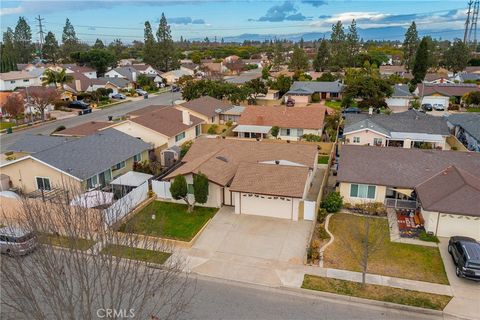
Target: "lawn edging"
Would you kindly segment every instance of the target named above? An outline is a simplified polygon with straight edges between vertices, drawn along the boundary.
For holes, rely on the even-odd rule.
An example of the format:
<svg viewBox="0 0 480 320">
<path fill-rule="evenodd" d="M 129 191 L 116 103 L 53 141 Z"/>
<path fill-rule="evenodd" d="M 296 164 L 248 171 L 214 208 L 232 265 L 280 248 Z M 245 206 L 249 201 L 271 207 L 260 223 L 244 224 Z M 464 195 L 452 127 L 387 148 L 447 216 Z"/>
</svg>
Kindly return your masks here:
<svg viewBox="0 0 480 320">
<path fill-rule="evenodd" d="M 153 196 L 148 198 L 142 202 L 138 205 L 126 215 L 114 223 L 110 228 L 116 232 L 117 232 L 121 225 L 122 225 L 132 218 L 135 215 L 151 203 L 156 200 L 156 196 Z"/>
<path fill-rule="evenodd" d="M 320 259 L 319 266 L 322 267 L 323 267 L 324 256 L 324 252 L 327 248 L 327 247 L 331 245 L 335 239 L 329 228 L 328 229 L 330 219 L 333 215 L 333 213 L 329 213 L 331 214 L 328 214 L 325 220 L 325 226 L 324 224 L 325 231 L 329 234 L 330 238 L 328 242 L 319 249 L 319 253 L 320 253 L 319 257 Z"/>
<path fill-rule="evenodd" d="M 347 302 L 352 302 L 358 304 L 366 304 L 378 307 L 394 309 L 401 311 L 405 311 L 423 314 L 427 315 L 442 316 L 444 311 L 423 308 L 399 304 L 394 303 L 375 300 L 360 298 L 357 297 L 338 294 L 308 289 L 282 286 L 281 288 L 288 291 L 304 294 L 313 295 L 321 297 L 330 299 L 333 301 L 337 301 L 339 300 Z"/>
</svg>

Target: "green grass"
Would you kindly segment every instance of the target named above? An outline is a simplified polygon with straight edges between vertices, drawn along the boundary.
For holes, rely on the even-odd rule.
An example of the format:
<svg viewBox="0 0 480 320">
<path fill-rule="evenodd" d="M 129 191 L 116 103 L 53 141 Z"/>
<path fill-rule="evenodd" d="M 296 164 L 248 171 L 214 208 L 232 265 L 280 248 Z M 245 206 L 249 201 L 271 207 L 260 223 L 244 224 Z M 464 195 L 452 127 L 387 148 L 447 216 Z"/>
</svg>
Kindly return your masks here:
<svg viewBox="0 0 480 320">
<path fill-rule="evenodd" d="M 480 107 L 469 107 L 465 110 L 467 110 L 467 112 L 480 112 Z"/>
<path fill-rule="evenodd" d="M 326 106 L 336 110 L 341 110 L 341 101 L 329 100 L 325 101 L 325 103 Z"/>
<path fill-rule="evenodd" d="M 137 260 L 141 261 L 154 263 L 158 264 L 162 264 L 169 258 L 171 254 L 169 253 L 144 249 L 130 247 L 126 246 L 109 244 L 102 249 L 101 253 L 128 259 Z"/>
<path fill-rule="evenodd" d="M 329 156 L 327 155 L 319 155 L 318 158 L 318 164 L 328 164 L 329 158 Z"/>
<path fill-rule="evenodd" d="M 405 305 L 430 309 L 439 310 L 443 310 L 452 297 L 448 296 L 421 292 L 378 285 L 366 284 L 363 288 L 361 283 L 336 279 L 320 277 L 309 275 L 305 275 L 301 288 L 344 295 L 373 300 L 388 302 Z"/>
<path fill-rule="evenodd" d="M 14 123 L 10 122 L 0 122 L 0 130 L 3 130 L 9 128 L 14 127 Z"/>
<path fill-rule="evenodd" d="M 103 105 L 98 105 L 97 108 L 100 109 L 104 109 L 112 107 L 123 103 L 130 102 L 132 101 L 128 99 L 124 99 L 126 100 L 116 101 L 114 101 L 114 102 Z"/>
<path fill-rule="evenodd" d="M 86 239 L 78 238 L 72 238 L 65 236 L 49 234 L 39 234 L 39 241 L 44 244 L 78 250 L 85 251 L 92 247 L 95 243 L 95 241 Z"/>
<path fill-rule="evenodd" d="M 186 205 L 166 202 L 154 201 L 135 215 L 133 218 L 120 227 L 120 231 L 124 232 L 127 231 L 145 235 L 168 238 L 178 240 L 189 241 L 194 237 L 207 221 L 215 215 L 217 208 L 209 208 L 196 206 L 193 212 L 188 214 Z M 152 215 L 155 215 L 155 219 L 152 219 Z"/>
<path fill-rule="evenodd" d="M 368 263 L 368 273 L 443 284 L 449 284 L 445 271 L 442 259 L 438 248 L 418 245 L 399 243 L 390 241 L 388 225 L 388 219 L 372 218 L 372 224 L 379 224 L 375 227 L 380 229 L 385 233 L 383 242 L 379 250 L 370 255 Z M 361 271 L 361 267 L 355 257 L 360 255 L 362 251 L 361 243 L 353 230 L 359 230 L 363 229 L 364 222 L 363 217 L 342 213 L 333 215 L 330 220 L 329 229 L 333 234 L 335 238 L 334 242 L 327 248 L 324 255 L 325 259 L 325 267 L 357 271 Z M 347 248 L 346 244 L 356 253 L 355 255 Z"/>
</svg>

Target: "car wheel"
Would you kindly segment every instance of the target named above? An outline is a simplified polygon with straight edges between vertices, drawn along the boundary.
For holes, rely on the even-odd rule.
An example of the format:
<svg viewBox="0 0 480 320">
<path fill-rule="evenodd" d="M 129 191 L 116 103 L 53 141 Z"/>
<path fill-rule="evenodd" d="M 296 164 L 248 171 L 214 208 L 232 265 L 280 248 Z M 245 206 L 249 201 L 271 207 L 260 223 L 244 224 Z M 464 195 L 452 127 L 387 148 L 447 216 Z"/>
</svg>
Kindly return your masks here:
<svg viewBox="0 0 480 320">
<path fill-rule="evenodd" d="M 456 273 L 457 277 L 461 278 L 462 276 L 460 270 L 460 269 L 457 265 L 456 269 Z"/>
<path fill-rule="evenodd" d="M 452 248 L 450 244 L 448 247 L 448 251 L 451 255 L 452 253 Z"/>
</svg>

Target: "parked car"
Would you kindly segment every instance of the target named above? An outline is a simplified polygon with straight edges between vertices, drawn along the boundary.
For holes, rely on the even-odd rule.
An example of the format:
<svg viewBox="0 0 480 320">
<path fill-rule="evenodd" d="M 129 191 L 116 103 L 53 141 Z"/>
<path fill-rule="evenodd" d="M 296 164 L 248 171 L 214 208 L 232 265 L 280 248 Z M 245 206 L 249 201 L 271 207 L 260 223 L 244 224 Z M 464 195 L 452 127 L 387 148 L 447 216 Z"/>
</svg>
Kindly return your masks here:
<svg viewBox="0 0 480 320">
<path fill-rule="evenodd" d="M 0 247 L 1 253 L 5 253 L 12 256 L 17 255 L 23 255 L 27 254 L 31 252 L 36 248 L 37 244 L 37 239 L 33 232 L 26 231 L 20 228 L 16 227 L 2 227 L 0 230 Z"/>
<path fill-rule="evenodd" d="M 422 104 L 422 106 L 421 106 L 424 111 L 431 111 L 433 110 L 433 106 L 431 104 L 427 103 L 428 104 Z"/>
<path fill-rule="evenodd" d="M 458 236 L 454 236 L 449 239 L 448 251 L 451 255 L 456 266 L 456 276 L 473 280 L 480 281 L 480 244 L 474 239 L 468 237 Z"/>
<path fill-rule="evenodd" d="M 180 92 L 180 88 L 176 86 L 172 86 L 171 89 L 172 92 Z"/>
<path fill-rule="evenodd" d="M 444 105 L 442 104 L 433 104 L 433 109 L 435 109 L 437 111 L 444 111 L 445 109 Z"/>
<path fill-rule="evenodd" d="M 147 91 L 146 91 L 142 89 L 136 89 L 135 92 L 140 95 L 143 96 L 148 95 Z"/>
<path fill-rule="evenodd" d="M 79 109 L 80 110 L 77 114 L 81 115 L 93 112 L 92 111 L 92 109 L 89 104 L 84 102 L 80 100 L 76 100 L 71 102 L 70 101 L 69 108 L 75 109 Z"/>
<path fill-rule="evenodd" d="M 349 108 L 345 108 L 342 112 L 345 114 L 360 114 L 361 112 L 361 110 L 357 107 L 347 107 Z"/>
<path fill-rule="evenodd" d="M 119 99 L 121 100 L 126 99 L 126 96 L 120 93 L 115 93 L 117 94 L 112 94 L 111 97 L 113 99 Z"/>
</svg>

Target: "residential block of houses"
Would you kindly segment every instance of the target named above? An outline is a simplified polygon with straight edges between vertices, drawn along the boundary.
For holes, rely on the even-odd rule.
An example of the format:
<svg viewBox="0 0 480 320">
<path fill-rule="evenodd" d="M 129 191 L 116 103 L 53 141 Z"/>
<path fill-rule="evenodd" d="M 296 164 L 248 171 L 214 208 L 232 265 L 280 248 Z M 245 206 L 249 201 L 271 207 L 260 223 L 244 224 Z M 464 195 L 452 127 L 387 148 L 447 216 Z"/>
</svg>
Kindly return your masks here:
<svg viewBox="0 0 480 320">
<path fill-rule="evenodd" d="M 220 124 L 220 119 L 223 113 L 235 107 L 229 102 L 221 100 L 208 96 L 205 96 L 185 102 L 183 102 L 175 107 L 180 110 L 184 110 L 188 112 L 192 115 L 203 120 L 208 124 Z"/>
</svg>

